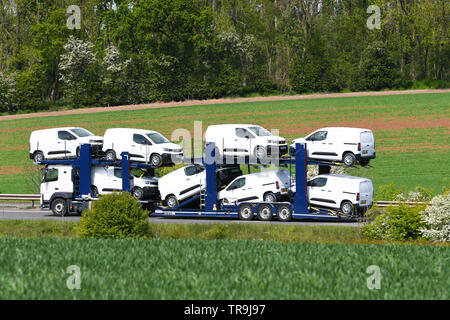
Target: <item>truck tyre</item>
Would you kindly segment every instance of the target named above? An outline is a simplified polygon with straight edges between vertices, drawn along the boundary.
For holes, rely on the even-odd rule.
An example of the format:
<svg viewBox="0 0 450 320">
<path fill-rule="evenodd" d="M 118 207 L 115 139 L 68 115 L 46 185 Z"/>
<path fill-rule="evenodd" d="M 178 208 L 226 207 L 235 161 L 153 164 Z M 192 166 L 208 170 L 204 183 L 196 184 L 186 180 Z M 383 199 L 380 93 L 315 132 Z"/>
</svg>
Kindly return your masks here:
<svg viewBox="0 0 450 320">
<path fill-rule="evenodd" d="M 268 221 L 272 220 L 273 215 L 272 208 L 270 205 L 266 204 L 263 204 L 258 207 L 258 211 L 257 216 L 260 221 Z"/>
<path fill-rule="evenodd" d="M 264 202 L 276 202 L 277 200 L 277 199 L 276 195 L 272 192 L 266 192 L 268 193 L 264 194 L 263 198 Z"/>
<path fill-rule="evenodd" d="M 42 152 L 40 151 L 36 151 L 34 154 L 34 162 L 37 164 L 42 161 L 44 160 L 44 156 Z"/>
<path fill-rule="evenodd" d="M 344 152 L 343 158 L 342 160 L 347 167 L 350 167 L 354 165 L 356 161 L 356 159 L 355 155 L 351 152 L 346 152 L 345 154 Z"/>
<path fill-rule="evenodd" d="M 266 157 L 266 150 L 265 148 L 261 146 L 257 146 L 254 151 L 254 154 L 257 159 L 261 159 Z"/>
<path fill-rule="evenodd" d="M 105 158 L 106 156 L 106 160 L 111 161 L 116 161 L 116 153 L 112 150 L 108 150 L 106 153 Z"/>
<path fill-rule="evenodd" d="M 160 154 L 155 153 L 150 156 L 150 162 L 153 167 L 157 167 L 161 166 L 162 162 L 162 158 Z"/>
<path fill-rule="evenodd" d="M 98 198 L 99 196 L 98 188 L 95 186 L 91 186 L 92 196 L 94 198 Z"/>
<path fill-rule="evenodd" d="M 248 221 L 252 220 L 254 216 L 253 209 L 252 205 L 248 204 L 241 204 L 238 209 L 238 213 L 239 219 Z"/>
<path fill-rule="evenodd" d="M 341 203 L 341 207 L 340 207 L 342 212 L 347 215 L 354 215 L 354 205 L 349 201 L 344 201 Z"/>
<path fill-rule="evenodd" d="M 59 198 L 57 198 L 52 201 L 52 203 L 51 208 L 54 215 L 63 216 L 67 213 L 67 203 L 65 199 Z"/>
<path fill-rule="evenodd" d="M 133 190 L 133 196 L 139 200 L 143 199 L 144 195 L 144 193 L 143 189 L 139 187 L 135 187 Z"/>
<path fill-rule="evenodd" d="M 292 217 L 292 211 L 291 206 L 287 205 L 288 204 L 283 204 L 278 207 L 276 215 L 277 215 L 278 220 L 283 222 L 290 221 Z"/>
<path fill-rule="evenodd" d="M 176 207 L 177 205 L 178 207 L 178 202 L 177 198 L 173 195 L 170 195 L 166 197 L 166 203 L 168 207 L 172 209 Z"/>
</svg>

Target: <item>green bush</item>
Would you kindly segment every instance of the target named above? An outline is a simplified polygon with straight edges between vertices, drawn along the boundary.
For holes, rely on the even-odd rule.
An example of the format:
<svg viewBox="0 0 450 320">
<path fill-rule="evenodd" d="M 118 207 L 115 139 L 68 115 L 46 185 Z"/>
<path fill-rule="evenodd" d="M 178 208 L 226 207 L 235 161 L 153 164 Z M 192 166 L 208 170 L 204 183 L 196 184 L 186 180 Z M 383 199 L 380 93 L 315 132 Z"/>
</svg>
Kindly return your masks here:
<svg viewBox="0 0 450 320">
<path fill-rule="evenodd" d="M 122 238 L 133 237 L 144 238 L 149 235 L 148 212 L 144 210 L 139 202 L 132 196 L 128 193 L 113 193 L 108 195 L 103 196 L 98 200 L 93 202 L 92 208 L 86 211 L 80 220 L 80 224 L 77 228 L 77 234 L 81 237 L 106 238 Z"/>
<path fill-rule="evenodd" d="M 424 208 L 421 206 L 412 207 L 405 205 L 401 205 L 397 207 L 390 206 L 381 212 L 377 209 L 374 220 L 362 228 L 363 235 L 366 239 L 381 240 L 412 240 L 421 238 L 421 229 L 425 226 L 420 212 Z M 370 217 L 371 213 L 369 212 L 368 216 Z"/>
</svg>

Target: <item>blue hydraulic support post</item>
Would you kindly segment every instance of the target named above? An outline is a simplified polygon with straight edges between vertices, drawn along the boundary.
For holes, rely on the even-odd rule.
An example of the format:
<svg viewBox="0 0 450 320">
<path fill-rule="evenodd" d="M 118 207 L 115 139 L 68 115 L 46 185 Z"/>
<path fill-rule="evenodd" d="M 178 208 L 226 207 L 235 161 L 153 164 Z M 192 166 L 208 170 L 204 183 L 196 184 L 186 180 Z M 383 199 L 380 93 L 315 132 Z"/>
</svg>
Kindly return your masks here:
<svg viewBox="0 0 450 320">
<path fill-rule="evenodd" d="M 205 206 L 205 210 L 208 211 L 215 210 L 217 207 L 216 172 L 215 146 L 215 143 L 210 142 L 206 144 L 204 154 L 205 152 L 205 162 L 204 164 L 206 168 L 206 187 Z"/>
<path fill-rule="evenodd" d="M 304 144 L 296 143 L 295 150 L 295 163 L 296 173 L 295 171 L 296 179 L 296 192 L 294 196 L 294 214 L 308 214 L 308 206 L 307 183 L 307 170 L 306 147 Z"/>
<path fill-rule="evenodd" d="M 127 192 L 131 192 L 130 179 L 130 165 L 129 156 L 128 152 L 123 152 L 121 153 L 122 161 L 122 190 Z"/>
<path fill-rule="evenodd" d="M 79 164 L 79 172 L 80 184 L 79 193 L 80 191 L 79 197 L 83 198 L 92 195 L 91 186 L 91 149 L 89 144 L 82 144 L 80 148 L 80 157 L 78 158 Z"/>
</svg>

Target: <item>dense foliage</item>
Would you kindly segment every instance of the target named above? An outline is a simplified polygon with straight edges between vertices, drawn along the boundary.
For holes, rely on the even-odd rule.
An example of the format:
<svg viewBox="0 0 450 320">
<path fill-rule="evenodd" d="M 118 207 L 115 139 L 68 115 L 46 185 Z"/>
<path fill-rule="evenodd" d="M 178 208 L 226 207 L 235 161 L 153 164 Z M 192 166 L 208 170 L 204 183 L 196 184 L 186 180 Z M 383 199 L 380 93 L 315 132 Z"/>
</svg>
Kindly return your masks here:
<svg viewBox="0 0 450 320">
<path fill-rule="evenodd" d="M 439 195 L 433 198 L 430 205 L 423 211 L 421 213 L 425 226 L 421 231 L 424 237 L 429 240 L 439 242 L 450 242 L 450 191 L 441 195 Z"/>
<path fill-rule="evenodd" d="M 108 238 L 147 237 L 149 232 L 148 217 L 148 212 L 143 209 L 141 204 L 132 196 L 128 193 L 114 193 L 102 196 L 101 195 L 100 199 L 92 203 L 92 208 L 83 213 L 79 226 L 77 229 L 79 237 Z"/>
<path fill-rule="evenodd" d="M 7 0 L 0 2 L 0 112 L 21 112 L 44 109 L 57 105 L 80 106 L 113 105 L 159 101 L 214 98 L 237 95 L 350 90 L 379 90 L 387 88 L 432 87 L 448 86 L 450 48 L 448 34 L 449 9 L 447 0 L 378 0 L 374 1 L 360 0 L 337 1 L 329 0 L 227 0 L 114 0 L 110 1 L 88 0 L 76 3 L 81 9 L 81 29 L 70 30 L 66 24 L 68 17 L 66 10 L 74 2 L 67 0 Z M 381 10 L 380 29 L 370 29 L 365 25 L 371 14 L 366 12 L 369 4 L 377 4 Z"/>
</svg>

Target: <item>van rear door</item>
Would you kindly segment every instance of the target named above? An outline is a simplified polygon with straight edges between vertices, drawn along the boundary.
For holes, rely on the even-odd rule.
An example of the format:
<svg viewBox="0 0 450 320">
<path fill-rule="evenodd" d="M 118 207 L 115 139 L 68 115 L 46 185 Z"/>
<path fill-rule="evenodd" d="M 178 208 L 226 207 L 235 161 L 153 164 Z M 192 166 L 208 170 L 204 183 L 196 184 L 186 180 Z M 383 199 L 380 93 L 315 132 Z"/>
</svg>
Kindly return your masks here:
<svg viewBox="0 0 450 320">
<path fill-rule="evenodd" d="M 372 205 L 373 197 L 373 186 L 371 181 L 370 180 L 367 180 L 360 182 L 359 187 L 360 198 L 359 203 L 362 206 L 368 206 Z"/>
<path fill-rule="evenodd" d="M 364 131 L 360 133 L 361 153 L 361 157 L 366 157 L 373 156 L 375 151 L 374 144 L 374 137 L 372 131 Z"/>
</svg>

